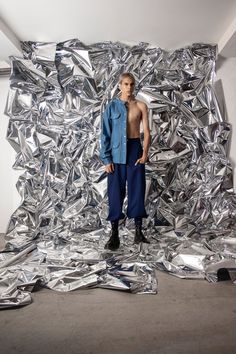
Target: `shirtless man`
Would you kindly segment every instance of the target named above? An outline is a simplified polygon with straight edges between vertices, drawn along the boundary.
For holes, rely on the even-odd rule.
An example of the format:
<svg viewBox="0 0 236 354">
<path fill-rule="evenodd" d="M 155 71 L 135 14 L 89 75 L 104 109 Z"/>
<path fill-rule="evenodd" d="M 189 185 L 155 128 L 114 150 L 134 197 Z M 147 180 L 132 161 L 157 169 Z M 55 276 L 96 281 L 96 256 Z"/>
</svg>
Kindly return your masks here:
<svg viewBox="0 0 236 354">
<path fill-rule="evenodd" d="M 146 104 L 136 99 L 133 94 L 135 82 L 134 76 L 130 73 L 124 73 L 120 75 L 119 86 L 121 92 L 120 97 L 117 97 L 110 101 L 105 110 L 103 115 L 101 135 L 101 146 L 100 157 L 105 166 L 105 170 L 108 175 L 108 190 L 109 214 L 107 218 L 111 223 L 111 235 L 105 247 L 111 250 L 116 250 L 120 245 L 118 225 L 120 220 L 125 217 L 122 209 L 126 191 L 126 180 L 128 189 L 128 197 L 127 218 L 135 218 L 135 234 L 134 243 L 149 242 L 144 236 L 142 232 L 142 218 L 148 216 L 144 207 L 146 181 L 145 180 L 145 164 L 148 158 L 148 152 L 150 144 L 150 132 L 148 118 L 148 110 Z M 140 139 L 140 125 L 141 121 L 143 126 L 144 136 L 143 148 Z"/>
</svg>

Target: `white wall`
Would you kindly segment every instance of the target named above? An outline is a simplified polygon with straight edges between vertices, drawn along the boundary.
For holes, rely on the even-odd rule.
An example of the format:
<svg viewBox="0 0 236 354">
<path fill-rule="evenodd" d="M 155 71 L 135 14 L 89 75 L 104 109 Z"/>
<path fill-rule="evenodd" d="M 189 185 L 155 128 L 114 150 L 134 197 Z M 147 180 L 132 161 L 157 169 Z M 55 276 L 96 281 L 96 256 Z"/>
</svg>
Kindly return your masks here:
<svg viewBox="0 0 236 354">
<path fill-rule="evenodd" d="M 3 113 L 5 108 L 6 101 L 9 88 L 9 77 L 4 78 L 0 78 L 0 166 L 1 170 L 0 175 L 0 233 L 6 232 L 7 225 L 11 215 L 19 204 L 21 199 L 15 186 L 19 175 L 23 173 L 23 171 L 16 171 L 11 168 L 14 162 L 16 153 L 6 139 L 7 127 L 9 118 Z"/>
<path fill-rule="evenodd" d="M 216 92 L 220 102 L 224 107 L 226 120 L 232 125 L 232 132 L 229 158 L 233 168 L 234 176 L 234 192 L 236 192 L 236 58 L 224 58 L 219 56 L 217 61 L 216 72 Z"/>
</svg>

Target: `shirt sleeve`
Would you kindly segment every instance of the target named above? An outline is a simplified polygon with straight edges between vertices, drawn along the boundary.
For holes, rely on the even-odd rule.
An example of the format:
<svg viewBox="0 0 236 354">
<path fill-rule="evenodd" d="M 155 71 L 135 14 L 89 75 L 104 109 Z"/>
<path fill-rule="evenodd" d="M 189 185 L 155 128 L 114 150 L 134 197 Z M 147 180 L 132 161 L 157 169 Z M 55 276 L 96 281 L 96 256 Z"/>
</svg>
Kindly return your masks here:
<svg viewBox="0 0 236 354">
<path fill-rule="evenodd" d="M 102 162 L 106 165 L 112 163 L 111 144 L 110 145 L 111 135 L 111 129 L 110 110 L 110 103 L 108 103 L 102 116 L 101 129 L 101 133 L 100 142 L 101 146 L 100 151 L 100 158 Z"/>
</svg>

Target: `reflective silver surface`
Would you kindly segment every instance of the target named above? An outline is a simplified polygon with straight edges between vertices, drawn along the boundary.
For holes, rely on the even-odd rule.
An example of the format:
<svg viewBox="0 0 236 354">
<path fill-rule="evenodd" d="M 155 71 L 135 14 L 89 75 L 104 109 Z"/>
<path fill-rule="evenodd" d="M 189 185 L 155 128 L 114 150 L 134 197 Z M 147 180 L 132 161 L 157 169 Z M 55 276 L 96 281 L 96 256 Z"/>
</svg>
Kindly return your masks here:
<svg viewBox="0 0 236 354">
<path fill-rule="evenodd" d="M 119 42 L 103 42 L 87 45 L 75 39 L 60 43 L 22 42 L 23 58 L 11 57 L 12 66 L 9 92 L 5 112 L 9 117 L 7 139 L 17 153 L 13 168 L 23 170 L 16 185 L 22 202 L 10 219 L 5 238 L 6 244 L 4 252 L 0 254 L 0 292 L 0 306 L 5 307 L 24 305 L 31 302 L 30 292 L 40 285 L 59 291 L 70 291 L 83 288 L 98 287 L 128 291 L 140 294 L 157 294 L 156 269 L 163 270 L 182 278 L 200 278 L 217 282 L 220 268 L 227 268 L 233 283 L 236 279 L 235 204 L 236 200 L 233 191 L 232 169 L 228 156 L 231 127 L 222 115 L 214 90 L 216 47 L 206 44 L 196 43 L 188 47 L 168 52 L 142 42 L 134 46 L 129 46 Z M 105 219 L 108 211 L 106 187 L 106 175 L 99 159 L 99 144 L 101 116 L 107 102 L 118 94 L 118 77 L 124 71 L 131 71 L 136 79 L 136 97 L 148 104 L 152 141 L 146 172 L 147 185 L 146 208 L 149 216 L 144 222 L 144 232 L 151 241 L 150 245 L 133 246 L 133 220 L 126 220 L 120 225 L 121 247 L 117 252 L 105 252 L 104 246 L 109 234 L 109 225 Z"/>
</svg>

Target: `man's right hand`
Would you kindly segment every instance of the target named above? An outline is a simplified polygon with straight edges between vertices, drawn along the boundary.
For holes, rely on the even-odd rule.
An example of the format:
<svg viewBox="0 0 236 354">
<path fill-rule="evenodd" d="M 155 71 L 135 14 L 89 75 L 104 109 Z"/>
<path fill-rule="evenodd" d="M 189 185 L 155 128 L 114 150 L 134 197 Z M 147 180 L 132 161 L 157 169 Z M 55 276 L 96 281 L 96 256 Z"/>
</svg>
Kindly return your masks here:
<svg viewBox="0 0 236 354">
<path fill-rule="evenodd" d="M 105 171 L 108 173 L 113 173 L 114 171 L 114 164 L 112 163 L 108 164 L 105 166 Z"/>
</svg>

